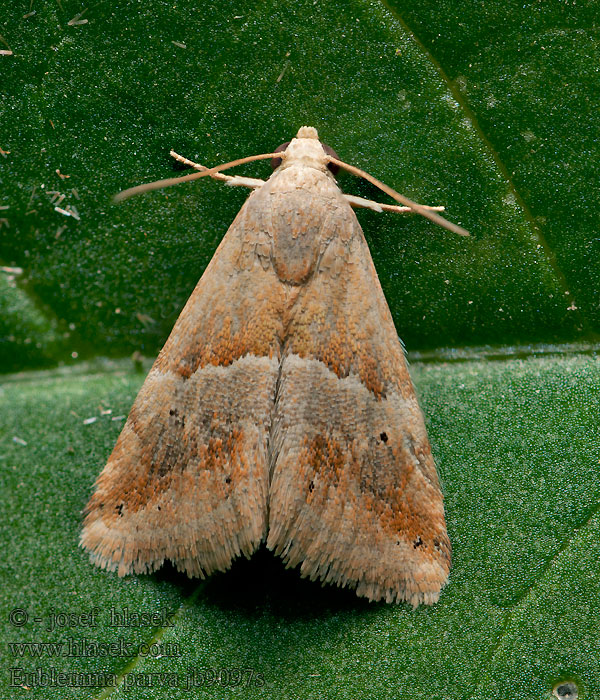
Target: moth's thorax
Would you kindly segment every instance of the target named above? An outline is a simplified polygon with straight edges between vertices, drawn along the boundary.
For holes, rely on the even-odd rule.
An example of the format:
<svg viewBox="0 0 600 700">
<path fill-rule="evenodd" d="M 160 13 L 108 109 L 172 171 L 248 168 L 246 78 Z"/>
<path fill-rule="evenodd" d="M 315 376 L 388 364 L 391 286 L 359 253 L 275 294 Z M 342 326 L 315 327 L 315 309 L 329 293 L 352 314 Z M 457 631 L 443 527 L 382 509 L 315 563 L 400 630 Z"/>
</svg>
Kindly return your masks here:
<svg viewBox="0 0 600 700">
<path fill-rule="evenodd" d="M 350 207 L 344 199 L 332 175 L 325 167 L 323 170 L 304 166 L 296 160 L 289 168 L 278 168 L 252 201 L 248 210 L 257 230 L 263 231 L 268 235 L 271 264 L 280 281 L 292 285 L 305 285 L 319 267 L 329 264 L 325 251 L 331 248 L 332 254 L 338 244 L 344 245 L 355 235 L 358 224 Z M 336 239 L 335 246 L 330 244 Z"/>
<path fill-rule="evenodd" d="M 286 149 L 282 154 L 282 160 L 281 169 L 285 169 L 292 166 L 302 166 L 316 169 L 325 172 L 330 172 L 327 170 L 328 158 L 318 138 L 307 137 L 295 137 L 289 144 Z M 315 135 L 317 130 L 314 130 Z"/>
</svg>

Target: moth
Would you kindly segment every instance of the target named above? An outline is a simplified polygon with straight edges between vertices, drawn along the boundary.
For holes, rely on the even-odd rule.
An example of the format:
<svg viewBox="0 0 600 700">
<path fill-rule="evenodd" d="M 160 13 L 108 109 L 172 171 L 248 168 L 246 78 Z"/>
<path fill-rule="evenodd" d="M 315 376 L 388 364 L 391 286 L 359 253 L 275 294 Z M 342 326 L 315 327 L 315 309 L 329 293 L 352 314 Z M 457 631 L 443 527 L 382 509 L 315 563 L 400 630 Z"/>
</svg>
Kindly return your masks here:
<svg viewBox="0 0 600 700">
<path fill-rule="evenodd" d="M 263 543 L 307 578 L 349 587 L 368 600 L 433 604 L 448 578 L 452 550 L 446 529 L 442 494 L 425 427 L 400 342 L 365 239 L 351 206 L 415 211 L 458 233 L 467 233 L 434 212 L 403 197 L 369 175 L 338 160 L 312 127 L 302 127 L 295 138 L 273 153 L 245 158 L 210 170 L 193 163 L 200 172 L 127 190 L 126 195 L 208 175 L 253 189 L 220 244 L 177 321 L 143 385 L 85 511 L 81 542 L 95 564 L 121 575 L 153 572 L 167 560 L 190 577 L 202 577 L 228 569 L 237 556 L 249 557 Z M 368 178 L 406 207 L 383 205 L 342 194 L 330 169 L 337 165 Z M 226 176 L 220 170 L 258 158 L 272 158 L 275 169 L 268 181 Z"/>
</svg>

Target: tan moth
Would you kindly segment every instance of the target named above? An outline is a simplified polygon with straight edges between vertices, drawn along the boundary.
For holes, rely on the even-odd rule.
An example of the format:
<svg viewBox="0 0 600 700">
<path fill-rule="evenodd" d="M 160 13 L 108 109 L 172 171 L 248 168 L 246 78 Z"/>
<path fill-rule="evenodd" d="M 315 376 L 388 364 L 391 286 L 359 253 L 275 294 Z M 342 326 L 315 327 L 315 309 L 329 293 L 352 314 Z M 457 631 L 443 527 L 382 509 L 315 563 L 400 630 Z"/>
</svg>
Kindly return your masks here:
<svg viewBox="0 0 600 700">
<path fill-rule="evenodd" d="M 123 196 L 208 175 L 253 189 L 191 295 L 143 385 L 87 507 L 81 541 L 95 563 L 120 575 L 153 572 L 167 560 L 190 576 L 202 577 L 228 568 L 238 555 L 250 556 L 263 542 L 290 566 L 299 566 L 302 576 L 355 589 L 357 594 L 375 600 L 431 604 L 437 600 L 450 570 L 451 548 L 445 525 L 443 499 L 425 427 L 400 342 L 361 228 L 351 206 L 417 212 L 459 234 L 467 233 L 429 208 L 413 203 L 365 173 L 342 162 L 319 141 L 315 128 L 302 126 L 296 137 L 277 152 L 251 157 L 183 177 L 131 188 Z M 383 205 L 341 193 L 330 167 L 340 166 L 371 181 L 405 206 Z M 261 158 L 274 158 L 275 171 L 267 181 L 222 175 L 219 170 Z"/>
</svg>

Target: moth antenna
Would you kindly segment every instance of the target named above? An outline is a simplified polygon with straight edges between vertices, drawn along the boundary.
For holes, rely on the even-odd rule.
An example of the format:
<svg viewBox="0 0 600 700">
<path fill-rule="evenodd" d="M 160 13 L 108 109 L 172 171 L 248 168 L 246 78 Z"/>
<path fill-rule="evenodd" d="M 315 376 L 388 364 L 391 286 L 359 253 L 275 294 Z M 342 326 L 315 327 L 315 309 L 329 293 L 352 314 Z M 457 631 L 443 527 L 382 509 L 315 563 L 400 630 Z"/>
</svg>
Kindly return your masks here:
<svg viewBox="0 0 600 700">
<path fill-rule="evenodd" d="M 219 172 L 213 174 L 211 177 L 216 180 L 227 183 L 230 186 L 240 186 L 247 187 L 251 189 L 255 189 L 265 184 L 265 181 L 261 179 L 227 175 Z M 177 161 L 194 168 L 199 171 L 203 171 L 209 169 L 205 166 L 194 162 L 176 153 L 175 151 L 171 150 L 170 155 Z"/>
<path fill-rule="evenodd" d="M 178 154 L 174 150 L 170 150 L 170 154 L 175 160 L 188 166 L 190 166 L 199 171 L 204 171 L 208 169 L 206 166 L 197 163 Z M 215 173 L 212 177 L 217 180 L 225 182 L 231 179 L 233 179 L 232 176 L 225 175 L 221 173 Z"/>
<path fill-rule="evenodd" d="M 363 178 L 370 182 L 397 201 L 401 204 L 407 206 L 412 210 L 448 230 L 463 236 L 470 236 L 469 232 L 463 228 L 449 221 L 432 211 L 400 194 L 371 175 L 364 171 L 351 165 L 345 163 L 329 155 L 328 161 L 344 169 L 353 174 Z"/>
<path fill-rule="evenodd" d="M 113 197 L 113 202 L 117 203 L 134 195 L 149 191 L 158 189 L 212 175 L 226 169 L 253 161 L 264 159 L 269 159 L 275 157 L 280 157 L 281 154 L 275 153 L 269 153 L 244 157 L 218 166 L 177 178 L 171 178 L 140 185 L 124 190 Z"/>
<path fill-rule="evenodd" d="M 190 160 L 172 150 L 168 153 L 177 161 L 186 165 L 193 167 L 198 170 L 203 171 L 207 169 L 207 167 Z"/>
</svg>

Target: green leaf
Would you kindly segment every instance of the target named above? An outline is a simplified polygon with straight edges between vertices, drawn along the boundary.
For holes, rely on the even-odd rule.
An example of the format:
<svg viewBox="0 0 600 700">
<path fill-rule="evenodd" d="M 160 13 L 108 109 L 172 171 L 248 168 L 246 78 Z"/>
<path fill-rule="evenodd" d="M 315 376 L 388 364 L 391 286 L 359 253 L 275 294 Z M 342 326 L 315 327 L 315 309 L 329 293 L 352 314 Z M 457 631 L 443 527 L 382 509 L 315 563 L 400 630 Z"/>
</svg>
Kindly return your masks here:
<svg viewBox="0 0 600 700">
<path fill-rule="evenodd" d="M 29 365 L 40 366 L 53 364 L 57 355 L 65 352 L 66 338 L 61 338 L 58 332 L 56 323 L 47 312 L 46 315 L 36 307 L 30 296 L 17 286 L 15 278 L 23 272 L 18 268 L 5 267 L 0 272 L 0 367 L 4 371 L 15 371 Z"/>
<path fill-rule="evenodd" d="M 0 66 L 0 264 L 24 269 L 23 276 L 0 278 L 0 370 L 5 372 L 95 356 L 119 356 L 136 350 L 154 356 L 245 198 L 245 192 L 202 180 L 112 205 L 111 195 L 129 186 L 177 175 L 169 148 L 207 166 L 271 150 L 308 123 L 345 159 L 419 202 L 445 205 L 447 217 L 472 231 L 464 240 L 415 218 L 358 211 L 398 331 L 414 356 L 434 361 L 412 366 L 443 484 L 454 559 L 450 581 L 437 605 L 424 609 L 368 604 L 347 591 L 307 583 L 264 551 L 199 585 L 166 568 L 155 576 L 121 578 L 93 568 L 77 545 L 82 510 L 144 377 L 125 364 L 77 365 L 74 370 L 9 377 L 0 390 L 0 483 L 5 499 L 0 570 L 3 628 L 1 695 L 12 698 L 340 697 L 479 699 L 551 698 L 553 686 L 564 680 L 577 684 L 579 697 L 600 698 L 598 502 L 598 364 L 594 355 L 573 355 L 557 344 L 560 355 L 516 360 L 510 344 L 569 342 L 593 350 L 599 327 L 598 240 L 598 3 L 360 1 L 254 3 L 100 0 L 90 7 L 70 0 L 42 3 L 5 3 L 0 25 Z M 338 182 L 347 193 L 385 201 L 375 188 L 346 174 Z M 114 627 L 110 614 L 156 613 L 161 622 Z M 119 690 L 104 676 L 80 678 L 63 687 L 51 671 L 114 674 Z M 9 644 L 27 642 L 66 644 L 36 658 Z M 267 177 L 268 164 L 257 162 L 235 172 Z M 192 669 L 193 688 L 169 688 L 168 671 L 182 685 Z M 163 644 L 160 659 L 139 644 Z M 56 614 L 64 625 L 49 631 L 46 623 Z M 482 353 L 468 348 L 486 344 L 500 346 Z"/>
<path fill-rule="evenodd" d="M 209 165 L 268 150 L 291 138 L 303 123 L 312 124 L 343 159 L 361 167 L 418 201 L 447 206 L 447 217 L 466 226 L 473 236 L 466 240 L 411 217 L 358 212 L 398 329 L 409 348 L 596 338 L 598 285 L 594 271 L 596 182 L 589 167 L 597 148 L 597 123 L 580 102 L 593 94 L 575 79 L 580 70 L 588 82 L 596 79 L 594 53 L 587 50 L 589 11 L 518 9 L 498 3 L 474 8 L 352 2 L 238 3 L 169 4 L 151 0 L 143 5 L 123 0 L 97 3 L 86 10 L 76 2 L 48 3 L 25 19 L 22 6 L 9 6 L 1 32 L 14 55 L 2 57 L 6 95 L 2 102 L 5 180 L 2 198 L 11 227 L 2 231 L 0 254 L 7 262 L 26 267 L 30 287 L 73 334 L 64 355 L 119 354 L 137 349 L 154 356 L 246 195 L 206 180 L 138 197 L 117 207 L 109 199 L 121 189 L 174 174 L 169 148 Z M 381 199 L 381 192 L 345 174 L 339 183 L 346 192 Z M 243 169 L 249 175 L 265 175 L 268 165 L 257 163 Z M 498 33 L 506 21 L 520 33 Z"/>
<path fill-rule="evenodd" d="M 48 374 L 5 384 L 0 399 L 1 488 L 11 498 L 1 535 L 3 548 L 1 614 L 4 621 L 15 607 L 28 611 L 29 621 L 23 628 L 4 623 L 3 697 L 51 698 L 98 697 L 98 688 L 35 687 L 35 677 L 21 676 L 32 691 L 8 688 L 10 667 L 23 669 L 23 674 L 45 671 L 127 674 L 128 690 L 120 689 L 115 698 L 190 698 L 190 690 L 165 688 L 158 673 L 173 673 L 181 686 L 191 668 L 197 672 L 192 697 L 318 698 L 322 697 L 435 698 L 503 700 L 518 688 L 519 698 L 549 698 L 552 687 L 563 678 L 576 679 L 582 698 L 600 695 L 598 654 L 600 619 L 596 599 L 600 584 L 598 522 L 600 440 L 598 430 L 600 366 L 596 358 L 576 355 L 511 361 L 412 365 L 445 493 L 448 527 L 455 554 L 450 580 L 437 605 L 414 610 L 404 605 L 369 604 L 348 591 L 306 582 L 266 550 L 199 585 L 167 568 L 153 576 L 119 577 L 93 567 L 77 545 L 81 514 L 96 476 L 111 451 L 143 376 L 118 367 L 113 372 Z M 10 643 L 41 642 L 63 643 L 66 649 L 88 649 L 88 655 L 19 657 Z M 111 627 L 111 609 L 121 615 L 126 607 L 132 613 L 165 614 L 166 624 Z M 96 607 L 98 627 L 77 624 L 47 631 L 50 614 L 88 614 Z M 161 644 L 164 655 L 157 659 L 145 646 L 139 656 L 134 653 L 141 644 Z M 115 656 L 102 655 L 94 643 L 121 644 Z M 224 668 L 222 685 L 203 674 Z M 244 685 L 237 687 L 234 669 L 246 669 Z M 157 683 L 154 688 L 133 688 L 134 683 Z"/>
</svg>

